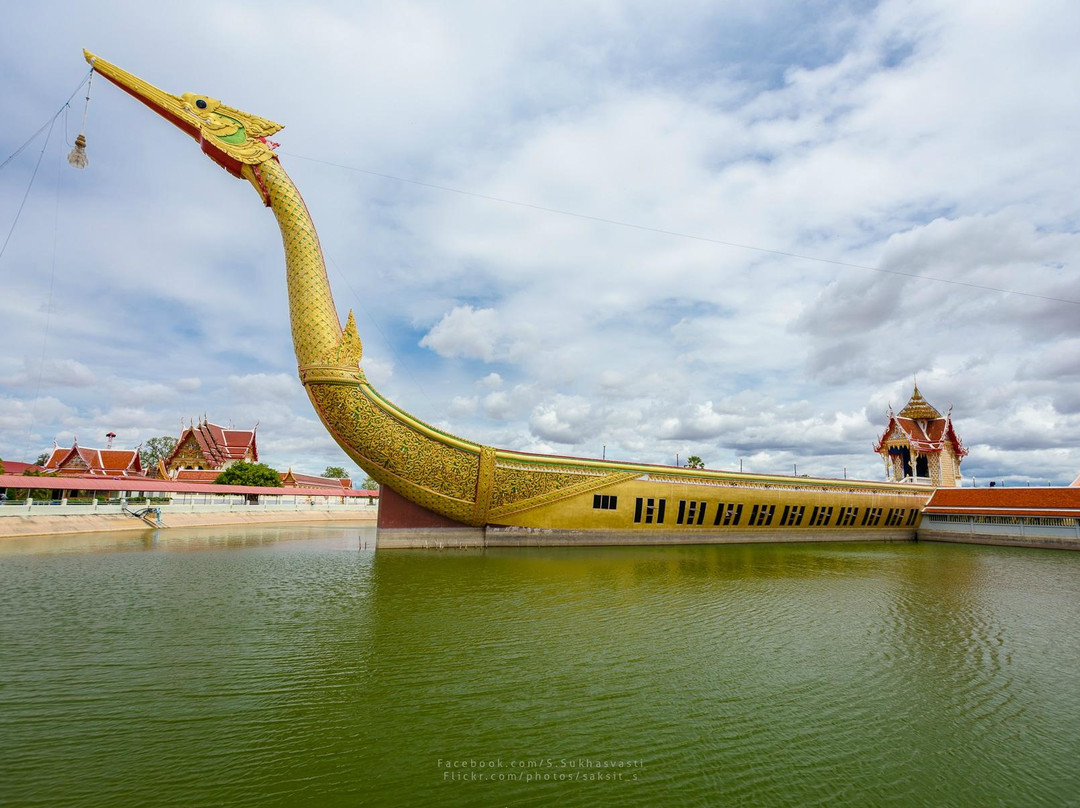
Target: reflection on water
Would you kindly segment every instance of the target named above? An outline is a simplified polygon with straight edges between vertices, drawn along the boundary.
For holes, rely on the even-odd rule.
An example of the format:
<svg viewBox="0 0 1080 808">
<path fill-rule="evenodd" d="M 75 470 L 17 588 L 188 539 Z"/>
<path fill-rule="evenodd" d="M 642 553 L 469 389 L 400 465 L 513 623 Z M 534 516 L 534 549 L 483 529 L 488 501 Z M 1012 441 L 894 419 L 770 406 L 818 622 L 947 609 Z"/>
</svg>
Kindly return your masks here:
<svg viewBox="0 0 1080 808">
<path fill-rule="evenodd" d="M 70 553 L 118 552 L 161 549 L 168 550 L 226 548 L 279 545 L 285 542 L 316 539 L 318 546 L 330 546 L 328 542 L 343 546 L 354 538 L 361 543 L 353 542 L 352 547 L 374 547 L 374 532 L 370 525 L 340 527 L 317 523 L 311 525 L 289 524 L 264 524 L 162 529 L 146 529 L 142 531 L 66 533 L 0 538 L 0 559 L 16 555 L 32 555 Z"/>
<path fill-rule="evenodd" d="M 369 552 L 373 529 L 319 525 L 159 531 L 132 538 L 81 537 L 0 545 L 0 802 L 49 805 L 405 805 L 662 805 L 1057 805 L 1076 799 L 1080 778 L 1068 762 L 1080 758 L 1080 596 L 1080 554 L 951 545 L 770 545 Z"/>
</svg>

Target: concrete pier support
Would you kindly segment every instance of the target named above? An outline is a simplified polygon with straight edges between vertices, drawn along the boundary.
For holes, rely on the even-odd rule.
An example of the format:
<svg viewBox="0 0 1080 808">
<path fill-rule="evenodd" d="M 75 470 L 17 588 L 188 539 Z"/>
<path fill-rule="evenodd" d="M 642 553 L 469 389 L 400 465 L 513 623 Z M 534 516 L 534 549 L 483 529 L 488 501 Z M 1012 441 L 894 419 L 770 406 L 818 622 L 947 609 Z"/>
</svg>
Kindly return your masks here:
<svg viewBox="0 0 1080 808">
<path fill-rule="evenodd" d="M 398 549 L 405 548 L 422 549 L 481 548 L 485 546 L 484 529 L 467 526 L 430 511 L 407 500 L 384 485 L 380 491 L 380 500 L 377 525 L 376 549 Z"/>
</svg>

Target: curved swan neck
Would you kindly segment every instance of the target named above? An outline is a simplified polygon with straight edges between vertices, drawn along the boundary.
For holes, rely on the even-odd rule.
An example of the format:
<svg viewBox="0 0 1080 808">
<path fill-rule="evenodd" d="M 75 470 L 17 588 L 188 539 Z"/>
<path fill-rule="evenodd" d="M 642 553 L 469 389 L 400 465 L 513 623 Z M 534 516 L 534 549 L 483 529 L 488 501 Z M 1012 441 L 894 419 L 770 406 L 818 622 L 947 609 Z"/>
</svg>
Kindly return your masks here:
<svg viewBox="0 0 1080 808">
<path fill-rule="evenodd" d="M 314 225 L 303 200 L 294 183 L 276 160 L 271 160 L 256 168 L 256 178 L 264 188 L 282 234 L 286 258 L 287 283 L 293 343 L 299 367 L 332 362 L 338 355 L 343 333 L 331 292 L 322 251 Z"/>
</svg>

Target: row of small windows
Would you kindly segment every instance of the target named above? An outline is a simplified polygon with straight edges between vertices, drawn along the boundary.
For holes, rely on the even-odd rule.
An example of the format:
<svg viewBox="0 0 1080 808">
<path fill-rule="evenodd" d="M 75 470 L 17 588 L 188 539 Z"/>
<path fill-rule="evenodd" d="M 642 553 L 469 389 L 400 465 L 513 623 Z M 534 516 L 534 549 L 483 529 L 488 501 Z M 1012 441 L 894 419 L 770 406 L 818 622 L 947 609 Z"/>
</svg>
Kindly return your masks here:
<svg viewBox="0 0 1080 808">
<path fill-rule="evenodd" d="M 617 495 L 609 495 L 595 494 L 593 498 L 593 509 L 613 510 L 617 510 Z"/>
<path fill-rule="evenodd" d="M 864 527 L 878 527 L 884 515 L 884 527 L 913 526 L 918 518 L 918 509 L 891 508 L 886 511 L 879 507 L 861 509 L 856 506 L 814 506 L 806 523 L 806 527 L 850 527 L 858 524 Z M 635 501 L 634 524 L 664 524 L 666 509 L 666 499 L 637 497 Z M 680 500 L 675 521 L 677 525 L 700 526 L 706 523 L 710 503 L 698 500 Z M 743 511 L 743 503 L 718 503 L 711 522 L 712 526 L 739 526 Z M 751 507 L 746 527 L 771 527 L 777 508 L 776 504 L 756 504 Z M 784 505 L 777 526 L 784 527 L 802 527 L 807 506 Z M 593 508 L 601 510 L 617 510 L 617 496 L 596 494 L 593 499 Z"/>
</svg>

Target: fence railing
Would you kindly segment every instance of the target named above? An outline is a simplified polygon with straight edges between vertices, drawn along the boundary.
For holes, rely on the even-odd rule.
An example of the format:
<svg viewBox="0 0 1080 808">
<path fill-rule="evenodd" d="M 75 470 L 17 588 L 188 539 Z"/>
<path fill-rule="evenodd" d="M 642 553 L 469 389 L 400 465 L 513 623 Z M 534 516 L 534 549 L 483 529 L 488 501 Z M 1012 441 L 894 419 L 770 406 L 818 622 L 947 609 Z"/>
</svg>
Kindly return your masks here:
<svg viewBox="0 0 1080 808">
<path fill-rule="evenodd" d="M 160 508 L 162 520 L 167 521 L 168 514 L 291 512 L 335 512 L 345 514 L 373 514 L 377 512 L 377 503 L 365 497 L 351 497 L 343 499 L 295 497 L 249 504 L 242 495 L 213 502 L 165 502 L 149 499 L 71 501 L 64 499 L 54 501 L 6 500 L 0 503 L 0 517 L 25 516 L 96 515 L 118 515 L 130 510 L 151 507 Z"/>
<path fill-rule="evenodd" d="M 919 531 L 920 535 L 937 532 L 944 533 L 976 534 L 1007 537 L 1012 536 L 1038 538 L 1064 538 L 1080 540 L 1080 519 L 1073 517 L 1000 516 L 954 514 L 924 514 Z"/>
</svg>

